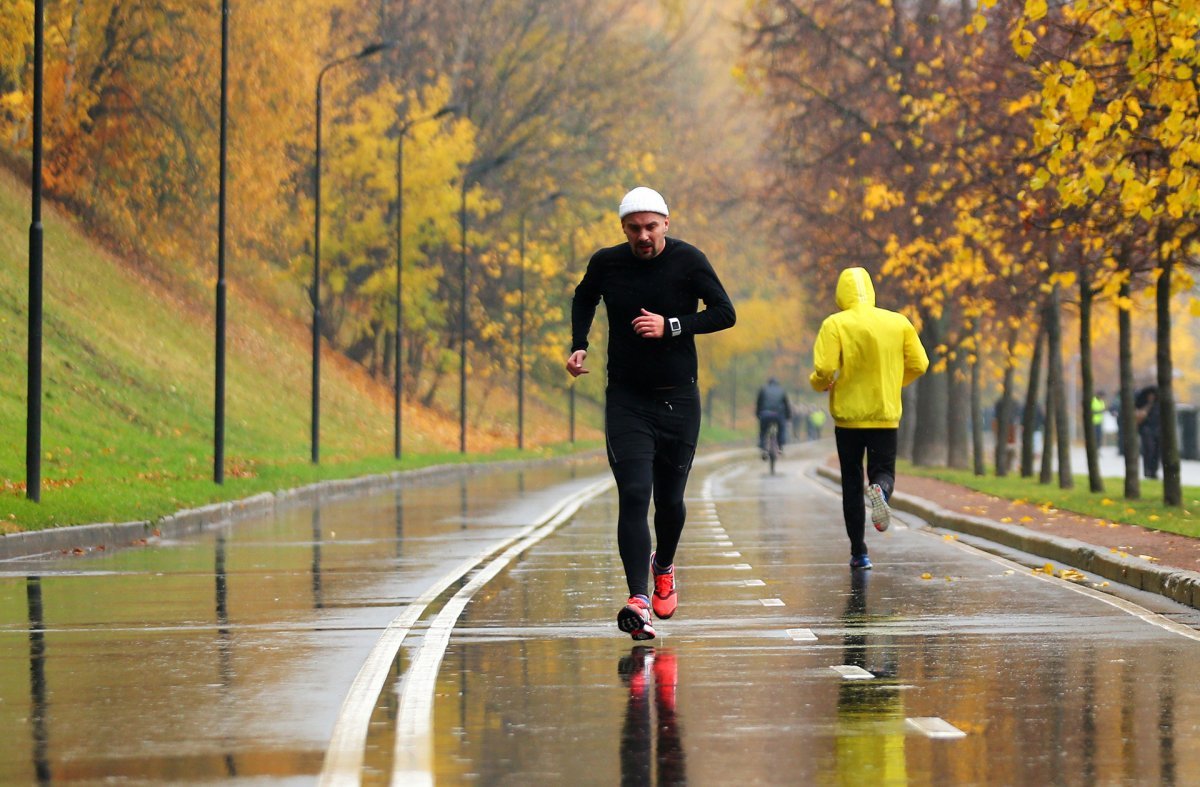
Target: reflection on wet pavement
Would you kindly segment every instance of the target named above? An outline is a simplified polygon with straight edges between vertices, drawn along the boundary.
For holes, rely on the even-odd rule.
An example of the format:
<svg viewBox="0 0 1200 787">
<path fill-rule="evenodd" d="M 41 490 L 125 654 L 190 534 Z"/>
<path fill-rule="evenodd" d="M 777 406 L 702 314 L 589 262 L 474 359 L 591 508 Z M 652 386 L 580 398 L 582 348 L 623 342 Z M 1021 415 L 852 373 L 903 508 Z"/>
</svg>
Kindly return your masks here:
<svg viewBox="0 0 1200 787">
<path fill-rule="evenodd" d="M 694 784 L 964 783 L 1179 783 L 1200 781 L 1200 749 L 1185 743 L 1200 723 L 1200 687 L 1174 677 L 1200 655 L 1200 644 L 1059 582 L 1051 583 L 898 521 L 888 533 L 870 535 L 875 571 L 849 573 L 840 499 L 799 474 L 792 456 L 782 478 L 769 478 L 753 463 L 742 469 L 717 469 L 708 491 L 694 479 L 688 504 L 691 515 L 677 559 L 680 609 L 651 644 L 635 645 L 612 624 L 624 590 L 613 530 L 614 502 L 599 501 L 493 582 L 471 606 L 453 636 L 439 682 L 435 710 L 435 782 Z"/>
<path fill-rule="evenodd" d="M 677 655 L 672 649 L 638 645 L 618 660 L 617 673 L 629 690 L 625 721 L 620 742 L 621 783 L 628 785 L 662 784 L 677 785 L 687 784 L 686 760 L 681 731 L 676 712 L 678 673 Z"/>
<path fill-rule="evenodd" d="M 804 473 L 806 458 L 799 445 L 770 477 L 754 460 L 698 468 L 688 492 L 689 522 L 676 560 L 681 606 L 652 642 L 634 644 L 613 625 L 625 588 L 615 538 L 616 494 L 605 492 L 466 598 L 430 686 L 429 776 L 435 783 L 662 784 L 999 783 L 1200 783 L 1200 687 L 1191 678 L 1200 640 L 1071 584 L 1043 577 L 898 521 L 885 534 L 868 533 L 875 571 L 849 573 L 839 497 Z M 74 559 L 68 556 L 8 564 L 0 576 L 0 784 L 119 780 L 157 782 L 269 780 L 318 781 L 340 709 L 366 658 L 391 623 L 451 570 L 522 532 L 568 490 L 581 490 L 607 471 L 596 465 L 449 475 L 358 499 L 340 498 L 215 530 L 191 540 Z M 439 638 L 429 625 L 473 579 L 466 574 L 430 605 L 387 668 L 367 729 L 361 780 L 386 784 L 405 743 L 397 727 L 409 671 L 422 648 Z"/>
<path fill-rule="evenodd" d="M 194 539 L 96 553 L 83 559 L 68 555 L 0 563 L 0 741 L 0 785 L 113 778 L 160 783 L 270 777 L 314 779 L 320 772 L 334 717 L 362 660 L 390 619 L 449 566 L 525 525 L 552 486 L 570 482 L 578 466 L 456 471 L 442 479 L 422 479 L 364 499 L 331 496 L 318 507 L 295 506 L 270 517 L 219 527 Z M 603 467 L 592 462 L 581 475 L 591 477 Z"/>
</svg>

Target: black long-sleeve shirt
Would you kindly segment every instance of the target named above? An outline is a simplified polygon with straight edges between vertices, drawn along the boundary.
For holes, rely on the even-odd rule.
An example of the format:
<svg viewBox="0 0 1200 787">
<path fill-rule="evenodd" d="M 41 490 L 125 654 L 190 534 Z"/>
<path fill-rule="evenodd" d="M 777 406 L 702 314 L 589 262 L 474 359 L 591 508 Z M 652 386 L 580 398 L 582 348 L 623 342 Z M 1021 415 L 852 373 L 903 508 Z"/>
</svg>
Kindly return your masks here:
<svg viewBox="0 0 1200 787">
<path fill-rule="evenodd" d="M 604 299 L 609 318 L 608 377 L 610 382 L 647 389 L 695 384 L 697 376 L 697 359 L 694 335 L 719 331 L 733 326 L 736 320 L 734 307 L 706 256 L 691 244 L 668 237 L 662 252 L 650 260 L 635 257 L 629 243 L 602 249 L 593 254 L 572 301 L 572 352 L 588 348 L 587 338 L 600 298 Z M 679 318 L 681 334 L 672 338 L 669 324 L 664 325 L 664 338 L 651 339 L 638 336 L 631 323 L 644 309 L 667 318 Z M 703 301 L 706 309 L 698 311 L 698 301 Z"/>
</svg>

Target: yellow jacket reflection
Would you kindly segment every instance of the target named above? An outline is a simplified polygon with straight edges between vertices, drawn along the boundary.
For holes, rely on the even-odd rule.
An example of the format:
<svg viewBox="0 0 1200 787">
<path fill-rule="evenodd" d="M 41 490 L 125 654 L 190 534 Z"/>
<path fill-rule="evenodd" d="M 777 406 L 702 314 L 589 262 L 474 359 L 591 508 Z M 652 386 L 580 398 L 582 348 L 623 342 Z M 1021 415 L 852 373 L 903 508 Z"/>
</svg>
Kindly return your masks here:
<svg viewBox="0 0 1200 787">
<path fill-rule="evenodd" d="M 861 266 L 843 270 L 839 276 L 836 291 L 836 301 L 840 311 L 824 319 L 814 346 L 814 369 L 809 380 L 816 391 L 830 391 L 829 408 L 836 426 L 849 428 L 897 428 L 902 413 L 901 390 L 928 369 L 928 357 L 911 323 L 903 314 L 875 307 L 875 292 L 869 274 Z"/>
</svg>

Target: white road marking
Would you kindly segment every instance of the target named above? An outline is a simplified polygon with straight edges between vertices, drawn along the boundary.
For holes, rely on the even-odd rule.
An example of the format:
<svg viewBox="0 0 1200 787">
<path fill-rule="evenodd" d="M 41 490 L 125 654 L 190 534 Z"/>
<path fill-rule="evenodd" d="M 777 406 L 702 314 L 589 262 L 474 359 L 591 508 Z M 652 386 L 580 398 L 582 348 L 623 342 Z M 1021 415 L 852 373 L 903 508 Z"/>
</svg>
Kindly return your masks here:
<svg viewBox="0 0 1200 787">
<path fill-rule="evenodd" d="M 812 630 L 807 628 L 795 628 L 786 630 L 787 635 L 794 641 L 800 642 L 803 641 L 816 641 L 819 639 Z"/>
<path fill-rule="evenodd" d="M 953 739 L 966 737 L 966 733 L 939 717 L 911 717 L 906 719 L 907 725 L 927 737 L 937 739 Z"/>
<path fill-rule="evenodd" d="M 1008 569 L 1013 569 L 1015 575 L 1052 583 L 1110 605 L 1151 625 L 1189 639 L 1200 642 L 1200 631 L 1172 621 L 1133 602 L 1076 583 L 1059 577 L 1034 572 L 1025 566 L 969 545 L 955 539 L 952 543 L 958 548 L 991 561 Z M 926 531 L 926 535 L 941 539 L 940 535 Z"/>
<path fill-rule="evenodd" d="M 743 585 L 747 587 L 761 587 L 766 585 L 765 581 L 758 579 L 750 579 L 744 581 Z"/>
<path fill-rule="evenodd" d="M 508 545 L 533 529 L 531 534 L 509 548 L 480 571 L 453 597 L 433 620 L 400 687 L 399 708 L 393 760 L 392 784 L 432 785 L 432 716 L 436 677 L 455 622 L 471 597 L 515 557 L 551 533 L 569 519 L 587 501 L 613 486 L 612 479 L 594 484 L 569 499 L 548 523 L 538 526 L 554 512 L 503 544 Z M 716 463 L 737 452 L 728 452 L 699 459 L 696 465 Z M 708 494 L 712 477 L 723 472 L 719 470 L 706 479 L 704 494 Z M 362 754 L 358 754 L 360 765 L 353 777 L 358 780 Z"/>
<path fill-rule="evenodd" d="M 739 563 L 732 566 L 733 570 L 752 570 L 752 565 L 745 563 Z"/>
<path fill-rule="evenodd" d="M 785 606 L 785 602 L 783 600 L 776 598 L 764 598 L 759 601 L 765 607 L 780 607 Z"/>
<path fill-rule="evenodd" d="M 874 674 L 860 667 L 852 665 L 837 665 L 830 668 L 839 674 L 844 680 L 858 680 L 875 679 Z"/>
<path fill-rule="evenodd" d="M 318 783 L 324 785 L 359 785 L 370 717 L 400 646 L 415 623 L 434 600 L 491 554 L 543 528 L 556 527 L 572 515 L 585 502 L 613 487 L 612 479 L 604 479 L 556 502 L 541 518 L 508 539 L 485 548 L 474 556 L 466 559 L 434 583 L 392 621 L 376 643 L 355 678 L 339 712 Z"/>
</svg>

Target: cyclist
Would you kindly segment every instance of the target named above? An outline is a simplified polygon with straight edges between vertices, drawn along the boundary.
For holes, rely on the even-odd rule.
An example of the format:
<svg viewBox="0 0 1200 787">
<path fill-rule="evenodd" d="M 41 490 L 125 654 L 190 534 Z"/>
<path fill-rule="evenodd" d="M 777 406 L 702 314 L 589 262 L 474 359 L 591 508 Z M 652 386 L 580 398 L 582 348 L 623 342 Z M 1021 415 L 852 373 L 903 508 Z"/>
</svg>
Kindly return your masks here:
<svg viewBox="0 0 1200 787">
<path fill-rule="evenodd" d="M 734 307 L 707 257 L 697 247 L 667 235 L 670 211 L 659 192 L 641 186 L 628 192 L 617 211 L 627 242 L 595 252 L 572 300 L 572 346 L 566 369 L 574 378 L 586 373 L 587 339 L 600 299 L 604 300 L 609 319 L 605 429 L 608 459 L 618 490 L 617 540 L 630 597 L 617 616 L 617 627 L 638 641 L 655 638 L 651 614 L 664 619 L 673 616 L 678 605 L 674 560 L 686 517 L 684 494 L 698 439 L 701 415 L 695 336 L 732 328 L 736 319 Z M 653 553 L 648 518 L 651 499 L 655 503 L 654 526 L 656 548 Z M 653 600 L 648 576 L 653 572 Z"/>
<path fill-rule="evenodd" d="M 786 391 L 776 378 L 771 377 L 758 393 L 756 403 L 756 415 L 759 421 L 759 447 L 764 460 L 768 458 L 767 446 L 766 442 L 769 428 L 773 423 L 777 429 L 777 446 L 781 454 L 786 441 L 786 425 L 792 415 L 792 409 Z"/>
</svg>

